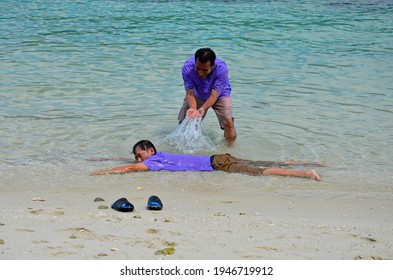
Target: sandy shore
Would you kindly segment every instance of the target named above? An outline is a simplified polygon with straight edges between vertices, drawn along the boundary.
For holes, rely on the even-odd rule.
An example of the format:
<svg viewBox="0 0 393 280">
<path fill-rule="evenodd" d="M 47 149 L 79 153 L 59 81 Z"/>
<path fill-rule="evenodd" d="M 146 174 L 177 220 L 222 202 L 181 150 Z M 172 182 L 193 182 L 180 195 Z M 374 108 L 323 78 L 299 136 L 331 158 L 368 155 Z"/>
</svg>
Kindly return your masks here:
<svg viewBox="0 0 393 280">
<path fill-rule="evenodd" d="M 2 175 L 4 184 L 0 199 L 0 259 L 6 260 L 31 259 L 88 260 L 101 259 L 169 259 L 174 260 L 201 259 L 259 259 L 284 260 L 299 259 L 303 260 L 314 259 L 328 260 L 333 259 L 393 259 L 393 239 L 392 196 L 375 192 L 357 194 L 350 190 L 331 189 L 333 182 L 327 180 L 319 182 L 304 179 L 271 177 L 262 179 L 238 174 L 227 175 L 208 173 L 156 173 L 151 176 L 137 174 L 76 177 L 56 183 L 54 179 L 46 176 L 31 177 L 9 172 Z M 135 211 L 131 213 L 121 213 L 110 208 L 111 203 L 123 196 L 133 203 Z M 164 210 L 155 212 L 146 210 L 147 197 L 154 194 L 158 195 L 164 203 Z M 31 185 L 42 186 L 26 190 L 30 180 Z M 95 202 L 96 198 L 101 198 L 105 201 Z"/>
</svg>

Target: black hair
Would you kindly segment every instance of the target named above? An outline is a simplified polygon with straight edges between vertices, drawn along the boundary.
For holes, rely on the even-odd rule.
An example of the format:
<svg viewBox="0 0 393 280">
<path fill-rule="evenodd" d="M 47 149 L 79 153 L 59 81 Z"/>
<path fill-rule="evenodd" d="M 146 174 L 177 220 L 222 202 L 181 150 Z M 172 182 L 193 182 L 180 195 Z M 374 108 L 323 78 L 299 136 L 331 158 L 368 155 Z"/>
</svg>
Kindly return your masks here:
<svg viewBox="0 0 393 280">
<path fill-rule="evenodd" d="M 148 140 L 140 140 L 133 146 L 133 150 L 132 151 L 135 156 L 136 152 L 136 148 L 138 148 L 138 147 L 143 150 L 146 151 L 151 148 L 153 148 L 155 154 L 158 152 L 153 144 L 153 143 Z"/>
<path fill-rule="evenodd" d="M 206 62 L 210 61 L 210 66 L 212 66 L 215 64 L 216 56 L 216 55 L 212 49 L 208 48 L 201 48 L 197 50 L 195 54 L 195 61 L 198 61 L 202 63 L 206 63 Z"/>
</svg>

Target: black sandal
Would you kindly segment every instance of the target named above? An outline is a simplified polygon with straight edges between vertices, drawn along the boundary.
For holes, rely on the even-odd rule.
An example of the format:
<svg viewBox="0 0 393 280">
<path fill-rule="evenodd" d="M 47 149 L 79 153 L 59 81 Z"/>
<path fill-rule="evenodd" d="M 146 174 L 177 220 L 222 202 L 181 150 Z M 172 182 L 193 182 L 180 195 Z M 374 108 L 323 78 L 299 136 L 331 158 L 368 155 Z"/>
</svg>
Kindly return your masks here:
<svg viewBox="0 0 393 280">
<path fill-rule="evenodd" d="M 157 196 L 153 195 L 148 199 L 147 208 L 149 210 L 156 210 L 154 211 L 161 210 L 163 207 L 163 205 L 161 201 Z"/>
<path fill-rule="evenodd" d="M 123 212 L 131 212 L 134 210 L 134 206 L 125 198 L 120 198 L 111 205 L 111 208 L 118 211 Z"/>
</svg>

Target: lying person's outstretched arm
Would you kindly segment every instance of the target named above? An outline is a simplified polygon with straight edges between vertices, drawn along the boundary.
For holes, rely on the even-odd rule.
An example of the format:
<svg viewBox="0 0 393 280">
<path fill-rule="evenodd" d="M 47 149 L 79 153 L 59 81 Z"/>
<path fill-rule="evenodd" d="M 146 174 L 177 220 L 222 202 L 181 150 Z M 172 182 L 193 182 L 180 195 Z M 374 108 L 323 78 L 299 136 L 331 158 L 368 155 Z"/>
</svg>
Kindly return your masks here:
<svg viewBox="0 0 393 280">
<path fill-rule="evenodd" d="M 127 173 L 132 172 L 145 171 L 149 170 L 147 166 L 143 163 L 132 163 L 134 164 L 130 164 L 113 168 L 111 169 L 93 172 L 92 175 L 97 175 L 112 174 Z"/>
</svg>

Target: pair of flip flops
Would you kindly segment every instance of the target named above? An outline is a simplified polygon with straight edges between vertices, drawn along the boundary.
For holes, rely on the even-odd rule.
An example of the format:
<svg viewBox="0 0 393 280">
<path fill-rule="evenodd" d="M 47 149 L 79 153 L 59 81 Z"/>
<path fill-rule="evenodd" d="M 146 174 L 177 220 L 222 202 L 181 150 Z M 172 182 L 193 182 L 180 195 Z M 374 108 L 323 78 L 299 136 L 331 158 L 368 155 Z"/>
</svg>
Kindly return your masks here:
<svg viewBox="0 0 393 280">
<path fill-rule="evenodd" d="M 123 197 L 114 202 L 111 206 L 112 209 L 122 212 L 131 212 L 134 210 L 134 206 L 125 198 Z M 157 196 L 153 195 L 148 199 L 147 208 L 149 210 L 156 210 L 154 211 L 160 210 L 163 208 L 163 204 L 159 198 Z"/>
</svg>

